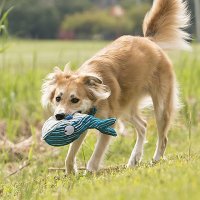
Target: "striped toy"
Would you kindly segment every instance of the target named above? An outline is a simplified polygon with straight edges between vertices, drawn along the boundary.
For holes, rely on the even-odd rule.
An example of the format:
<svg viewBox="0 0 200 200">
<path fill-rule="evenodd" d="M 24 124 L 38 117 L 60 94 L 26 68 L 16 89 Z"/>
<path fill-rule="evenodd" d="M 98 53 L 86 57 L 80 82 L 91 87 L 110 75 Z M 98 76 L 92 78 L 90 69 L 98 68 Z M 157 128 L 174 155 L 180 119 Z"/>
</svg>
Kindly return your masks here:
<svg viewBox="0 0 200 200">
<path fill-rule="evenodd" d="M 70 144 L 70 143 L 79 138 L 81 134 L 85 132 L 88 129 L 94 129 L 94 128 L 100 131 L 101 133 L 113 136 L 117 136 L 116 132 L 111 126 L 116 122 L 116 118 L 110 118 L 103 120 L 97 118 L 92 115 L 83 114 L 79 113 L 76 113 L 72 115 L 68 115 L 62 120 L 56 120 L 53 116 L 48 119 L 44 124 L 42 130 L 42 139 L 44 139 L 49 145 L 54 146 L 62 146 Z"/>
</svg>

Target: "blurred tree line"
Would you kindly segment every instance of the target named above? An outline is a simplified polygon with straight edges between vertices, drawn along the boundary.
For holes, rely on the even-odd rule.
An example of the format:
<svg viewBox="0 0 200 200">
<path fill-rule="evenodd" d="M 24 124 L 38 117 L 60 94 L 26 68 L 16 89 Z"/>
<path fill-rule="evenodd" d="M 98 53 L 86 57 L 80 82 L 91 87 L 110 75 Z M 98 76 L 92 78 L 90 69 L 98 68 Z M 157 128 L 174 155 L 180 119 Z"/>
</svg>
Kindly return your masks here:
<svg viewBox="0 0 200 200">
<path fill-rule="evenodd" d="M 97 38 L 102 39 L 111 39 L 124 34 L 142 34 L 142 22 L 146 12 L 148 11 L 152 4 L 153 0 L 10 0 L 7 6 L 14 5 L 14 8 L 9 16 L 9 30 L 11 34 L 17 37 L 34 38 L 68 38 L 74 39 L 78 38 L 85 39 Z M 189 32 L 194 33 L 194 27 L 192 25 Z M 189 1 L 190 6 L 193 10 L 194 5 L 191 3 L 194 1 Z"/>
</svg>

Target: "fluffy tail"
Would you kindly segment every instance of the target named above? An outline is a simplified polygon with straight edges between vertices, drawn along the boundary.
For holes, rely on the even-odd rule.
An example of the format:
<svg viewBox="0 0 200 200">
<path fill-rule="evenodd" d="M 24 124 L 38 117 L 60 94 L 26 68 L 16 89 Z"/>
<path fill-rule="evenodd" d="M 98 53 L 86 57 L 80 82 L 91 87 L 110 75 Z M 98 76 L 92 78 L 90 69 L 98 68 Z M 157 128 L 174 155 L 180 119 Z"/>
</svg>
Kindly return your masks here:
<svg viewBox="0 0 200 200">
<path fill-rule="evenodd" d="M 158 44 L 161 48 L 166 49 L 182 49 L 187 50 L 191 48 L 188 42 L 186 41 L 190 39 L 190 35 L 183 30 L 189 26 L 190 19 L 190 15 L 187 9 L 187 5 L 185 1 L 183 0 L 154 0 L 153 6 L 152 7 L 145 17 L 143 25 L 143 30 L 144 36 L 149 38 L 151 40 Z"/>
</svg>

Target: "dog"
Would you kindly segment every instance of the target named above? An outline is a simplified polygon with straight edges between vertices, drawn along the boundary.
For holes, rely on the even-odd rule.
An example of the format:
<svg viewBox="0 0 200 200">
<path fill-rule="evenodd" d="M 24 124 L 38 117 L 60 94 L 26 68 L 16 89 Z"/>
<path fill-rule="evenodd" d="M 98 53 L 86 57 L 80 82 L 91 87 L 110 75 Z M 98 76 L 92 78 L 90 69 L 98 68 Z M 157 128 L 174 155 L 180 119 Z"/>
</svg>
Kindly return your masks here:
<svg viewBox="0 0 200 200">
<path fill-rule="evenodd" d="M 157 161 L 164 155 L 168 139 L 167 135 L 174 115 L 179 105 L 178 90 L 176 79 L 172 64 L 170 60 L 164 51 L 166 49 L 189 49 L 188 39 L 190 39 L 190 35 L 183 30 L 189 26 L 190 16 L 188 12 L 186 3 L 182 0 L 154 0 L 153 6 L 144 18 L 143 29 L 143 37 L 126 35 L 120 37 L 89 59 L 75 72 L 71 71 L 68 64 L 63 71 L 57 67 L 46 78 L 42 86 L 42 103 L 45 108 L 49 106 L 53 109 L 55 117 L 59 120 L 63 119 L 66 114 L 70 114 L 76 112 L 88 113 L 92 107 L 97 107 L 97 117 L 102 118 L 114 117 L 119 118 L 127 116 L 136 129 L 137 135 L 137 139 L 126 167 L 134 167 L 141 161 L 143 154 L 143 148 L 145 141 L 147 123 L 141 116 L 139 107 L 144 98 L 151 97 L 153 104 L 157 126 L 158 134 L 158 138 L 153 160 Z M 87 165 L 87 171 L 94 172 L 98 171 L 111 139 L 108 135 L 100 134 L 93 153 Z M 77 169 L 76 162 L 76 155 L 87 133 L 84 133 L 81 137 L 70 145 L 65 162 L 66 168 L 66 173 L 76 173 Z"/>
</svg>

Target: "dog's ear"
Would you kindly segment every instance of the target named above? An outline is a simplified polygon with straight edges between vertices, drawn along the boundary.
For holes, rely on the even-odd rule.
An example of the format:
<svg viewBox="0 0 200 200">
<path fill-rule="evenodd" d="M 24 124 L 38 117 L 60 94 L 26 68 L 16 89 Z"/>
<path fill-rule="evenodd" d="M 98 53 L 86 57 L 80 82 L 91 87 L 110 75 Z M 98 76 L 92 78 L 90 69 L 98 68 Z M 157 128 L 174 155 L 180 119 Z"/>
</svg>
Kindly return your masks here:
<svg viewBox="0 0 200 200">
<path fill-rule="evenodd" d="M 71 72 L 71 63 L 69 62 L 65 65 L 64 70 L 65 75 L 66 74 L 70 74 Z"/>
<path fill-rule="evenodd" d="M 56 76 L 58 74 L 62 73 L 62 70 L 57 66 L 55 66 L 53 70 L 55 72 L 51 74 L 54 74 Z"/>
<path fill-rule="evenodd" d="M 41 90 L 42 94 L 41 103 L 44 108 L 47 108 L 52 101 L 55 93 L 56 88 L 55 87 L 56 81 L 58 76 L 63 73 L 61 69 L 57 67 L 55 67 L 54 70 L 54 72 L 47 75 L 43 82 Z"/>
<path fill-rule="evenodd" d="M 84 84 L 85 84 L 87 88 L 91 99 L 96 100 L 104 100 L 108 98 L 110 96 L 111 92 L 110 88 L 106 85 L 104 85 L 102 80 L 99 77 L 91 75 L 87 75 L 83 77 Z"/>
</svg>

